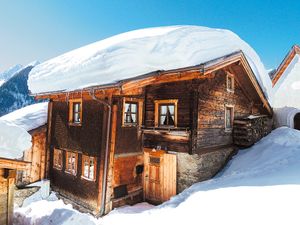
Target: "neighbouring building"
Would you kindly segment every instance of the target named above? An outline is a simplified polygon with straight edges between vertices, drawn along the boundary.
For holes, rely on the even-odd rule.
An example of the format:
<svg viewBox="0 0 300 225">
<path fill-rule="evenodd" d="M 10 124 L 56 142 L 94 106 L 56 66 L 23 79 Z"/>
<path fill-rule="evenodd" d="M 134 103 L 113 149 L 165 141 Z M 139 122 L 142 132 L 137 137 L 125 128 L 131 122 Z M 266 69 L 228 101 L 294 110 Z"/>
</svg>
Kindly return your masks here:
<svg viewBox="0 0 300 225">
<path fill-rule="evenodd" d="M 12 225 L 13 214 L 14 210 L 14 197 L 15 183 L 16 175 L 17 171 L 26 170 L 30 167 L 30 163 L 23 160 L 19 160 L 22 156 L 25 150 L 31 147 L 31 136 L 23 129 L 19 127 L 14 124 L 4 121 L 0 121 L 0 185 L 0 224 L 7 225 Z"/>
<path fill-rule="evenodd" d="M 230 31 L 191 26 L 173 26 L 175 27 L 156 28 L 130 32 L 113 37 L 63 55 L 35 67 L 29 76 L 29 87 L 37 99 L 49 99 L 47 147 L 50 159 L 49 174 L 52 188 L 63 196 L 99 215 L 109 212 L 112 208 L 145 200 L 156 204 L 164 202 L 194 183 L 211 178 L 220 170 L 235 151 L 234 138 L 239 138 L 238 131 L 234 136 L 235 124 L 246 124 L 244 120 L 255 120 L 255 118 L 272 118 L 272 112 L 266 93 L 262 66 L 257 55 L 249 46 Z M 247 129 L 252 129 L 251 122 Z M 242 138 L 248 138 L 247 133 Z M 259 135 L 254 142 L 260 139 Z M 219 40 L 223 41 L 222 47 Z"/>
<path fill-rule="evenodd" d="M 32 147 L 26 150 L 23 155 L 20 159 L 31 163 L 29 167 L 25 170 L 19 171 L 17 172 L 16 181 L 17 186 L 23 186 L 27 184 L 42 180 L 47 177 L 48 169 L 48 164 L 46 154 L 47 121 L 48 107 L 48 102 L 44 102 L 31 105 L 20 109 L 1 117 L 0 116 L 0 120 L 9 122 L 14 124 L 27 131 L 31 136 L 32 140 Z"/>
<path fill-rule="evenodd" d="M 276 127 L 286 126 L 300 130 L 300 101 L 297 99 L 300 95 L 300 46 L 294 45 L 283 60 L 277 69 L 274 75 L 272 80 L 274 96 L 273 97 L 273 104 L 275 115 L 274 119 Z"/>
</svg>

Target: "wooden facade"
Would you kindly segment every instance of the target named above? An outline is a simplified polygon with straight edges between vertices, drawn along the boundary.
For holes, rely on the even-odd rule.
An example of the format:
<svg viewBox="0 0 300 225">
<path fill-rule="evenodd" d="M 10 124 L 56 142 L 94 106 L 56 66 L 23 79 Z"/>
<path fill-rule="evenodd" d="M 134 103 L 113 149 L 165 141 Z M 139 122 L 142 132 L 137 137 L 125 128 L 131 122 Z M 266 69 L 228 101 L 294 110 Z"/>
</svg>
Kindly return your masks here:
<svg viewBox="0 0 300 225">
<path fill-rule="evenodd" d="M 18 171 L 17 174 L 16 182 L 17 186 L 23 186 L 30 183 L 35 183 L 33 182 L 39 181 L 48 177 L 47 165 L 49 162 L 46 156 L 46 134 L 47 129 L 46 125 L 40 127 L 33 130 L 29 131 L 32 137 L 32 147 L 24 152 L 24 155 L 22 159 L 27 162 L 31 162 L 31 163 L 30 167 L 26 170 L 22 171 Z"/>
<path fill-rule="evenodd" d="M 233 145 L 233 120 L 246 117 L 252 114 L 262 114 L 272 117 L 272 110 L 243 54 L 239 52 L 199 66 L 167 71 L 160 71 L 133 79 L 121 81 L 116 85 L 108 87 L 94 87 L 68 93 L 53 93 L 36 96 L 40 98 L 50 98 L 48 130 L 48 146 L 50 161 L 50 175 L 52 187 L 62 195 L 89 209 L 96 214 L 101 215 L 116 207 L 126 203 L 130 204 L 143 199 L 160 203 L 167 200 L 176 193 L 176 164 L 181 163 L 176 160 L 176 153 L 191 154 L 201 154 L 209 149 L 223 148 Z M 89 166 L 83 164 L 83 158 L 88 156 L 96 159 L 94 174 L 95 179 L 90 180 L 84 179 L 82 175 Z M 79 100 L 80 104 L 76 109 L 70 112 L 70 106 Z M 61 151 L 60 157 L 54 155 L 55 149 Z M 54 166 L 59 161 L 63 162 L 61 166 Z M 73 119 L 70 124 L 70 118 L 76 118 L 76 125 Z M 69 167 L 74 171 L 70 174 Z"/>
<path fill-rule="evenodd" d="M 12 225 L 13 220 L 14 202 L 14 194 L 15 184 L 16 174 L 17 170 L 26 170 L 30 167 L 30 163 L 16 160 L 1 158 L 0 159 L 0 224 L 7 225 Z"/>
</svg>

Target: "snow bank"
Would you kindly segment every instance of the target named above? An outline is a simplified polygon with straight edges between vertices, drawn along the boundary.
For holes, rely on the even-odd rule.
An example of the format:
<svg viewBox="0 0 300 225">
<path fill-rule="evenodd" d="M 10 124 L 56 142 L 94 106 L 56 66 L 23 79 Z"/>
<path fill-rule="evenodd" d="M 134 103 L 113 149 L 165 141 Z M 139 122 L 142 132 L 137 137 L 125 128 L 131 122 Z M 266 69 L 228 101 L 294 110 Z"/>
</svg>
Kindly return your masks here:
<svg viewBox="0 0 300 225">
<path fill-rule="evenodd" d="M 117 35 L 69 52 L 45 62 L 35 67 L 30 73 L 28 82 L 29 88 L 32 93 L 38 93 L 64 90 L 68 91 L 90 86 L 107 84 L 116 82 L 123 79 L 130 78 L 158 70 L 167 70 L 197 65 L 232 53 L 241 50 L 243 51 L 263 90 L 265 91 L 266 95 L 272 91 L 271 81 L 259 57 L 253 49 L 245 42 L 232 32 L 228 30 L 218 29 L 196 26 L 169 26 L 137 30 Z"/>
<path fill-rule="evenodd" d="M 118 225 L 161 224 L 200 224 L 211 225 L 219 224 L 242 225 L 265 224 L 280 225 L 284 224 L 295 225 L 299 223 L 298 209 L 297 205 L 300 201 L 300 131 L 283 127 L 276 130 L 249 149 L 241 151 L 234 157 L 226 168 L 213 179 L 205 182 L 197 183 L 169 201 L 156 207 L 144 203 L 131 207 L 123 207 L 115 210 L 103 218 L 95 220 L 87 215 L 75 211 L 59 201 L 51 202 L 39 202 L 30 205 L 22 211 L 23 217 L 29 220 L 34 224 L 57 224 L 64 225 L 73 224 L 70 219 L 74 219 L 74 225 L 78 221 L 85 221 L 84 224 Z M 47 222 L 42 223 L 40 218 Z M 15 223 L 20 224 L 30 224 L 28 223 Z"/>
<path fill-rule="evenodd" d="M 32 143 L 31 142 L 31 135 L 24 129 L 10 122 L 6 121 L 0 120 L 0 157 L 4 158 L 15 159 L 21 158 L 23 155 L 23 151 L 27 150 L 27 149 L 31 148 Z"/>
<path fill-rule="evenodd" d="M 16 125 L 21 127 L 27 131 L 29 131 L 39 127 L 46 124 L 47 120 L 48 108 L 48 102 L 42 102 L 44 103 L 39 103 L 31 105 L 28 106 L 15 111 L 4 116 L 0 117 L 0 120 L 5 121 L 7 121 L 16 124 Z"/>
<path fill-rule="evenodd" d="M 73 209 L 71 205 L 65 205 L 62 200 L 52 201 L 43 200 L 36 202 L 32 203 L 29 207 L 20 208 L 15 210 L 14 221 L 14 225 L 84 225 L 92 225 L 96 224 L 96 219 L 90 215 L 81 213 Z"/>
</svg>

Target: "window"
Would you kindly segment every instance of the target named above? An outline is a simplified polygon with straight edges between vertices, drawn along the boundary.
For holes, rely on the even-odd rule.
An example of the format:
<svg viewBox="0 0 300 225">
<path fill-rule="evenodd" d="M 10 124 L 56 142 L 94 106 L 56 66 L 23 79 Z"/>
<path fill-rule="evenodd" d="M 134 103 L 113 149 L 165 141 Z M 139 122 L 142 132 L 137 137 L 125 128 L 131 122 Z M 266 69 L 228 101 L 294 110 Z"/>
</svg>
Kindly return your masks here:
<svg viewBox="0 0 300 225">
<path fill-rule="evenodd" d="M 142 125 L 143 105 L 143 99 L 139 98 L 125 97 L 123 99 L 123 105 L 122 122 L 122 126 L 140 126 Z"/>
<path fill-rule="evenodd" d="M 82 155 L 82 177 L 89 180 L 93 180 L 93 182 L 96 178 L 96 162 L 95 157 L 85 156 L 87 155 Z"/>
<path fill-rule="evenodd" d="M 226 106 L 225 109 L 225 130 L 227 131 L 231 131 L 233 127 L 234 110 L 233 106 Z"/>
<path fill-rule="evenodd" d="M 137 123 L 137 112 L 138 104 L 133 102 L 125 102 L 124 117 L 124 125 L 136 125 Z"/>
<path fill-rule="evenodd" d="M 227 73 L 226 82 L 227 91 L 232 92 L 234 91 L 234 78 L 233 74 Z"/>
<path fill-rule="evenodd" d="M 62 150 L 56 149 L 54 149 L 53 162 L 53 168 L 60 170 L 62 169 L 62 161 L 63 163 L 62 154 Z"/>
<path fill-rule="evenodd" d="M 168 127 L 176 127 L 177 125 L 177 104 L 178 100 L 156 100 L 155 103 L 155 126 Z"/>
<path fill-rule="evenodd" d="M 65 172 L 69 173 L 73 175 L 76 175 L 77 173 L 77 160 L 78 156 L 77 153 L 72 152 L 68 151 L 66 151 L 66 167 Z"/>
<path fill-rule="evenodd" d="M 159 105 L 159 126 L 175 126 L 175 105 L 173 104 L 163 104 Z"/>
<path fill-rule="evenodd" d="M 69 124 L 74 125 L 80 125 L 82 121 L 82 100 L 80 99 L 74 99 L 70 100 L 69 101 Z"/>
</svg>

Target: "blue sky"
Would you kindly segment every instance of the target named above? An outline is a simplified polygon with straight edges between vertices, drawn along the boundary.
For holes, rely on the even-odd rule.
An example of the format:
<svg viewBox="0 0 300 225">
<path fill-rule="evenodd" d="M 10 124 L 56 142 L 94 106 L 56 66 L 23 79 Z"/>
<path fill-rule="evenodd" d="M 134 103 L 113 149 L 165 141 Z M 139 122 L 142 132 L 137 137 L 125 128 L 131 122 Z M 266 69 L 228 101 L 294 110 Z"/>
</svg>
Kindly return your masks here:
<svg viewBox="0 0 300 225">
<path fill-rule="evenodd" d="M 159 0 L 155 1 L 147 0 L 80 0 L 0 0 L 0 72 L 17 63 L 26 64 L 35 60 L 44 61 L 68 51 L 119 33 L 140 28 L 169 25 L 188 24 L 229 29 L 236 33 L 253 47 L 260 56 L 267 69 L 276 68 L 293 44 L 300 44 L 300 1 L 241 0 L 237 1 L 189 0 L 184 1 L 174 0 Z"/>
</svg>

